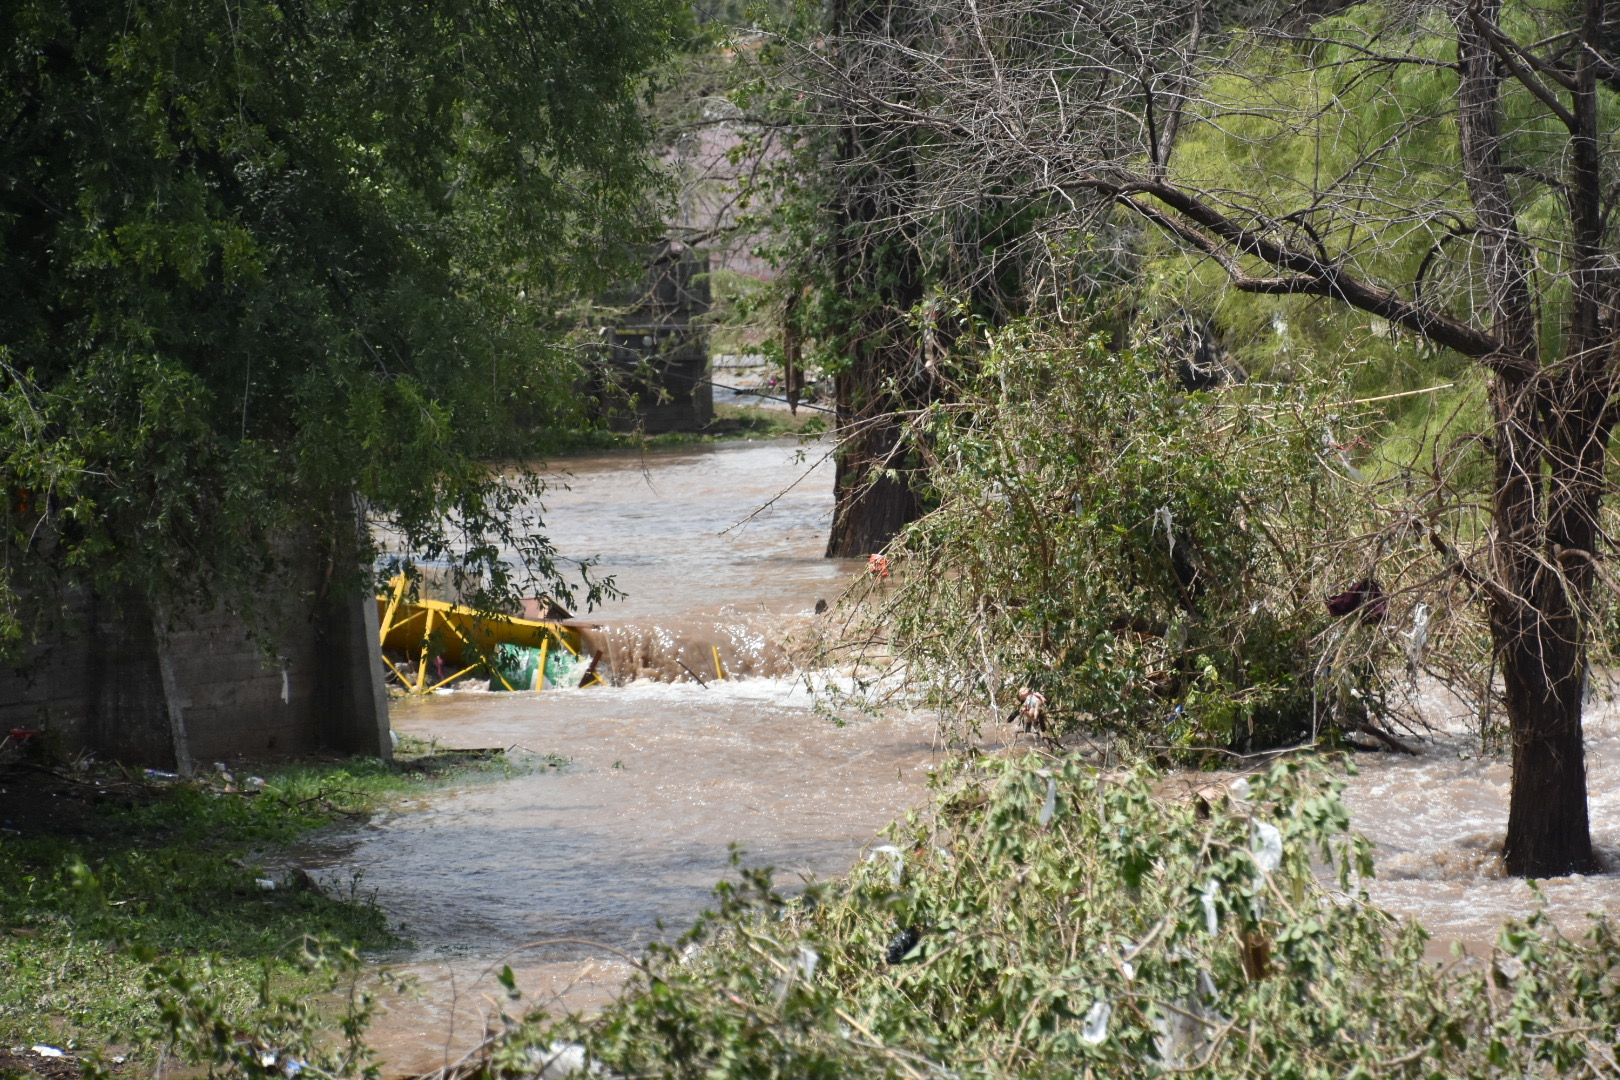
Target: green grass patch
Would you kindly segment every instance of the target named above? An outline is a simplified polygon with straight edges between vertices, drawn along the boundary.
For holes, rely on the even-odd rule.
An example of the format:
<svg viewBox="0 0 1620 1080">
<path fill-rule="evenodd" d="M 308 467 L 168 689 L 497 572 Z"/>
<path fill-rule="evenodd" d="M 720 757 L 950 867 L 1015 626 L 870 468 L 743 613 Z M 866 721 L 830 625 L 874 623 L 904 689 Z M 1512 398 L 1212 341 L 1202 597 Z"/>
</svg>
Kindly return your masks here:
<svg viewBox="0 0 1620 1080">
<path fill-rule="evenodd" d="M 830 430 L 830 414 L 802 407 L 797 414 L 779 409 L 727 404 L 715 406 L 715 420 L 706 430 L 694 432 L 671 432 L 654 435 L 598 429 L 589 429 L 547 434 L 535 447 L 535 453 L 545 457 L 617 450 L 674 447 L 799 436 L 818 435 Z"/>
<path fill-rule="evenodd" d="M 812 435 L 822 433 L 830 429 L 830 414 L 805 407 L 794 413 L 780 409 L 745 405 L 716 405 L 716 420 L 723 425 L 733 421 L 736 425 L 735 433 L 728 437 L 769 438 L 790 435 Z"/>
<path fill-rule="evenodd" d="M 262 788 L 237 769 L 233 782 L 216 773 L 189 783 L 154 783 L 119 772 L 88 773 L 21 761 L 0 772 L 0 957 L 0 1044 L 100 1045 L 154 1020 L 156 1008 L 147 984 L 151 964 L 205 957 L 227 1014 L 257 1001 L 267 981 L 295 987 L 308 973 L 299 956 L 309 935 L 373 951 L 402 943 L 358 879 L 323 889 L 298 872 L 266 870 L 266 863 L 285 846 L 325 825 L 363 818 L 392 799 L 433 787 L 447 777 L 508 768 L 499 757 L 481 759 L 409 745 L 396 764 L 366 759 L 263 767 Z"/>
</svg>

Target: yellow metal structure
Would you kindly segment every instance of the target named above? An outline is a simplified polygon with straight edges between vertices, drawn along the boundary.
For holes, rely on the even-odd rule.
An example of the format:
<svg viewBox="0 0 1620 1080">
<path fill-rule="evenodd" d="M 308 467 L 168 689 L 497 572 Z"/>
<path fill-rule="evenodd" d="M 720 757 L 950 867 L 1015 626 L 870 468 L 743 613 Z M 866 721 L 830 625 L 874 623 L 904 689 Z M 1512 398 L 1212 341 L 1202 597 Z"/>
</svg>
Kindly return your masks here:
<svg viewBox="0 0 1620 1080">
<path fill-rule="evenodd" d="M 560 623 L 482 614 L 473 609 L 440 601 L 405 599 L 407 580 L 402 576 L 391 579 L 391 595 L 378 595 L 381 645 L 385 664 L 410 694 L 425 694 L 483 668 L 506 682 L 492 662 L 499 645 L 508 644 L 541 649 L 542 686 L 546 652 L 561 648 L 578 657 L 582 643 L 578 630 Z M 454 672 L 429 683 L 429 660 L 441 656 Z M 408 659 L 402 667 L 389 656 L 390 651 L 415 660 L 414 672 Z"/>
</svg>

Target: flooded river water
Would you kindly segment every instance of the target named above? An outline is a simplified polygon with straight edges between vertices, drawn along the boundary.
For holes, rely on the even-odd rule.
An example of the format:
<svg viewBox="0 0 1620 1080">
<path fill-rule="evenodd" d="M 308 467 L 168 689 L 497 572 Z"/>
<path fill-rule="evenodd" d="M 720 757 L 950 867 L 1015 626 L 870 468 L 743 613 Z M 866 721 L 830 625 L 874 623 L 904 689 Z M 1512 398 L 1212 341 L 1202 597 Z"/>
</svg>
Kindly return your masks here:
<svg viewBox="0 0 1620 1080">
<path fill-rule="evenodd" d="M 415 944 L 392 965 L 418 982 L 416 994 L 393 1000 L 372 1034 L 391 1075 L 426 1070 L 476 1041 L 499 993 L 492 974 L 509 962 L 528 998 L 584 1009 L 605 1000 L 627 975 L 626 961 L 595 943 L 633 954 L 648 941 L 684 931 L 728 872 L 733 843 L 748 865 L 772 865 L 785 883 L 842 873 L 887 823 L 920 800 L 937 753 L 932 725 L 923 718 L 864 719 L 841 726 L 818 712 L 784 656 L 809 631 L 815 602 L 835 599 L 859 564 L 822 558 L 831 514 L 831 468 L 823 449 L 781 440 L 641 455 L 619 454 L 569 460 L 567 477 L 546 496 L 548 533 L 561 555 L 596 558 L 625 595 L 591 614 L 590 645 L 608 652 L 617 685 L 523 694 L 463 691 L 392 703 L 393 728 L 452 747 L 519 748 L 558 762 L 496 783 L 472 782 L 393 812 L 320 853 L 330 879 L 358 873 Z"/>
<path fill-rule="evenodd" d="M 1351 779 L 1346 795 L 1353 826 L 1376 843 L 1374 898 L 1391 911 L 1417 918 L 1436 937 L 1430 955 L 1444 955 L 1451 940 L 1461 940 L 1473 953 L 1490 944 L 1504 920 L 1528 915 L 1537 905 L 1529 884 L 1503 874 L 1500 857 L 1507 816 L 1510 770 L 1506 758 L 1481 754 L 1478 739 L 1469 734 L 1466 717 L 1452 715 L 1430 694 L 1428 717 L 1442 732 L 1422 746 L 1422 755 L 1360 754 L 1355 761 L 1360 775 Z M 1586 721 L 1589 806 L 1593 841 L 1606 873 L 1542 881 L 1549 912 L 1565 933 L 1583 934 L 1587 912 L 1620 913 L 1620 719 L 1612 702 L 1594 701 L 1588 705 Z"/>
<path fill-rule="evenodd" d="M 585 1009 L 608 998 L 629 969 L 620 955 L 687 927 L 729 867 L 730 844 L 740 845 L 749 864 L 771 864 L 785 881 L 842 873 L 885 824 L 924 798 L 928 768 L 939 759 L 933 726 L 925 716 L 854 719 L 843 727 L 819 713 L 782 658 L 750 643 L 806 635 L 816 600 L 833 600 L 858 565 L 821 558 L 831 514 L 831 471 L 822 449 L 773 442 L 571 460 L 569 488 L 549 494 L 547 527 L 560 553 L 596 557 L 627 595 L 596 613 L 599 637 L 644 658 L 615 665 L 623 685 L 532 694 L 448 693 L 393 703 L 394 729 L 457 747 L 520 747 L 557 763 L 495 783 L 468 783 L 391 812 L 322 851 L 329 878 L 357 873 L 415 944 L 394 965 L 419 981 L 416 995 L 392 1000 L 374 1035 L 392 1076 L 427 1069 L 476 1041 L 498 995 L 492 974 L 510 962 L 527 997 Z M 1436 954 L 1453 938 L 1479 948 L 1505 918 L 1527 914 L 1536 902 L 1527 885 L 1501 876 L 1497 855 L 1506 815 L 1507 765 L 1484 755 L 1436 697 L 1429 718 L 1452 731 L 1426 745 L 1420 757 L 1360 754 L 1347 796 L 1356 826 L 1377 844 L 1376 899 L 1394 912 L 1418 918 L 1437 934 Z M 1612 706 L 1594 704 L 1588 732 L 1593 834 L 1607 863 L 1620 869 L 1620 723 Z M 1579 932 L 1585 911 L 1620 908 L 1620 874 L 1545 882 L 1552 913 L 1566 929 Z M 727 642 L 721 679 L 702 669 L 684 677 L 661 659 L 695 643 Z"/>
</svg>

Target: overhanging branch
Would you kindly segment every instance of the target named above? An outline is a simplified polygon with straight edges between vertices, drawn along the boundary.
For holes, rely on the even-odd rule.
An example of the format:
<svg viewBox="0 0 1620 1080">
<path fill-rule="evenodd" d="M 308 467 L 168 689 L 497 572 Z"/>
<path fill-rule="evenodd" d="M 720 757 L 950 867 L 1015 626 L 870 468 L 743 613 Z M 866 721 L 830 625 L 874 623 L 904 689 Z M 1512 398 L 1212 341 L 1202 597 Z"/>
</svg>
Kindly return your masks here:
<svg viewBox="0 0 1620 1080">
<path fill-rule="evenodd" d="M 1196 195 L 1167 182 L 1140 177 L 1113 178 L 1087 175 L 1069 184 L 1107 195 L 1218 262 L 1237 289 L 1252 293 L 1278 295 L 1313 295 L 1334 299 L 1405 328 L 1438 345 L 1474 358 L 1499 373 L 1525 376 L 1536 371 L 1532 361 L 1509 351 L 1497 337 L 1450 315 L 1407 299 L 1348 273 L 1337 263 L 1278 242 L 1261 232 L 1242 225 Z M 1283 277 L 1257 277 L 1244 270 L 1239 257 L 1249 255 L 1290 274 Z M 1142 200 L 1144 195 L 1167 209 L 1168 213 Z"/>
</svg>

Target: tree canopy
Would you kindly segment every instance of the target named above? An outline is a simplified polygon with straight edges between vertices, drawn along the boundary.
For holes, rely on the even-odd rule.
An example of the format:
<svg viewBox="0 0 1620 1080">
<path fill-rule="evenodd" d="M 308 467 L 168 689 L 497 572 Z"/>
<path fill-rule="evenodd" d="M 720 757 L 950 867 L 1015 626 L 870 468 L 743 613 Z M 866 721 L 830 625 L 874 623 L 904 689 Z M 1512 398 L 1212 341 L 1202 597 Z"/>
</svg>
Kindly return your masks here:
<svg viewBox="0 0 1620 1080">
<path fill-rule="evenodd" d="M 0 441 L 8 506 L 1 634 L 15 644 L 64 585 L 140 595 L 242 600 L 275 569 L 288 532 L 308 529 L 330 551 L 367 542 L 355 528 L 355 495 L 412 550 L 491 564 L 502 546 L 522 545 L 525 521 L 507 514 L 534 493 L 479 464 L 475 455 L 499 451 L 516 417 L 532 423 L 566 410 L 573 366 L 547 330 L 558 300 L 602 283 L 656 219 L 643 104 L 647 73 L 667 52 L 686 16 L 674 0 L 385 4 L 356 0 L 157 0 L 105 6 L 34 0 L 7 6 L 0 102 Z M 547 549 L 530 540 L 534 568 L 551 573 Z"/>
</svg>

